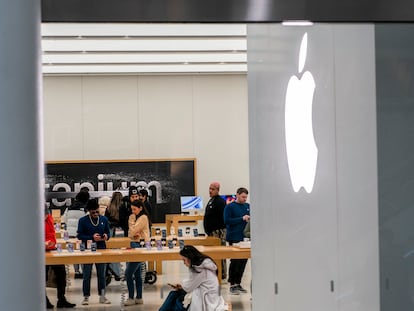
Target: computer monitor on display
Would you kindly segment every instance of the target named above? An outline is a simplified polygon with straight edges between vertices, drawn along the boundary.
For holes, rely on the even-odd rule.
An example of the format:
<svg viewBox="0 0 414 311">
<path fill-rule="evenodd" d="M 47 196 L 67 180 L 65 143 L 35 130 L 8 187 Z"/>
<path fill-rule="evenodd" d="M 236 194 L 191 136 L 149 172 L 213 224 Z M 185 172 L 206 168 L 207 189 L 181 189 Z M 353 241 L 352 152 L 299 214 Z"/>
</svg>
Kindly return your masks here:
<svg viewBox="0 0 414 311">
<path fill-rule="evenodd" d="M 201 212 L 203 208 L 203 201 L 201 196 L 182 196 L 180 197 L 181 205 L 181 212 L 194 215 L 195 214 L 201 214 Z"/>
<path fill-rule="evenodd" d="M 226 205 L 236 200 L 236 195 L 234 194 L 230 195 L 219 195 L 225 200 L 226 204 Z"/>
</svg>

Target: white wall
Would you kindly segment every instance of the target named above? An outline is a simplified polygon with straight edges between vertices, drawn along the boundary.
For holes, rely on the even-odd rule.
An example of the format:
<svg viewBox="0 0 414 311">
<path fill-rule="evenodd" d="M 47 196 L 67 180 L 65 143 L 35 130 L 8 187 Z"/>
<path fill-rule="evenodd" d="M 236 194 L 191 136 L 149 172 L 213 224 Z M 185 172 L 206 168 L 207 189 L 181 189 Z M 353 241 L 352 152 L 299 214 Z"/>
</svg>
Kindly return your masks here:
<svg viewBox="0 0 414 311">
<path fill-rule="evenodd" d="M 233 194 L 238 186 L 249 186 L 248 130 L 247 105 L 247 75 L 159 75 L 155 76 L 44 76 L 44 125 L 45 161 L 95 160 L 197 158 L 197 192 L 204 197 L 205 203 L 208 198 L 208 184 L 214 180 L 220 181 L 222 185 L 221 194 Z"/>
</svg>

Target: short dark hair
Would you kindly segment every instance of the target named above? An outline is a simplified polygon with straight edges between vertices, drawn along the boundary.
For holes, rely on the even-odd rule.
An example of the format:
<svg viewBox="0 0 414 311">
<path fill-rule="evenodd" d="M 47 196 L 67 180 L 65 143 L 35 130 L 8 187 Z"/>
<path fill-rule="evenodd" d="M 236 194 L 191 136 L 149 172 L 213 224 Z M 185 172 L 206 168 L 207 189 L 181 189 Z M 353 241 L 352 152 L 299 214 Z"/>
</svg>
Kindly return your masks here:
<svg viewBox="0 0 414 311">
<path fill-rule="evenodd" d="M 88 211 L 93 210 L 95 210 L 99 208 L 98 200 L 95 197 L 94 199 L 90 199 L 87 203 L 86 208 Z"/>
<path fill-rule="evenodd" d="M 90 195 L 88 191 L 86 190 L 82 190 L 76 195 L 75 199 L 80 202 L 86 204 L 88 201 L 90 197 Z"/>
<path fill-rule="evenodd" d="M 145 189 L 141 189 L 140 191 L 139 189 L 139 194 L 140 194 L 144 196 L 148 197 L 148 191 Z"/>
<path fill-rule="evenodd" d="M 246 188 L 242 187 L 241 187 L 237 189 L 236 193 L 238 194 L 242 194 L 243 193 L 248 194 L 248 190 Z"/>
</svg>

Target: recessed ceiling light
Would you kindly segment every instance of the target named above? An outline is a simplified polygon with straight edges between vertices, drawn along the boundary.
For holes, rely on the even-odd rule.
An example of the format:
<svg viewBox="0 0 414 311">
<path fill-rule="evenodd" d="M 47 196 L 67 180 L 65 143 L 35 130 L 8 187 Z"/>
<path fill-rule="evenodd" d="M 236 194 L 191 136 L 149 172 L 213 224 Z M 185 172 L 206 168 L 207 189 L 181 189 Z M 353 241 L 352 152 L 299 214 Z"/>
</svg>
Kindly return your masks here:
<svg viewBox="0 0 414 311">
<path fill-rule="evenodd" d="M 287 21 L 283 21 L 282 24 L 284 26 L 312 26 L 313 24 L 313 22 L 304 20 L 291 20 Z"/>
</svg>

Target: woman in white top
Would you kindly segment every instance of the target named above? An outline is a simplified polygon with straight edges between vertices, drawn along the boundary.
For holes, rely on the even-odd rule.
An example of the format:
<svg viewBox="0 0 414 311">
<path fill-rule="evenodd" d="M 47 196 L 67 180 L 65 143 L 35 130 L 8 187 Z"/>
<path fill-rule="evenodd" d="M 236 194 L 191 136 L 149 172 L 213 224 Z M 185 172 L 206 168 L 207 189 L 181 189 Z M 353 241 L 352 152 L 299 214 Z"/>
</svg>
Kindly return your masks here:
<svg viewBox="0 0 414 311">
<path fill-rule="evenodd" d="M 128 225 L 129 223 L 128 237 L 132 239 L 131 246 L 132 248 L 136 248 L 140 247 L 140 240 L 150 241 L 150 221 L 145 207 L 143 201 L 136 200 L 131 203 L 132 214 L 129 217 Z M 127 283 L 128 293 L 128 299 L 125 303 L 126 306 L 143 303 L 142 294 L 143 283 L 142 280 L 142 262 L 128 262 L 125 273 L 125 278 Z M 136 290 L 136 295 L 134 299 L 134 290 Z"/>
<path fill-rule="evenodd" d="M 194 246 L 187 245 L 179 252 L 182 258 L 184 263 L 189 269 L 190 274 L 188 279 L 183 280 L 182 284 L 171 285 L 174 289 L 168 296 L 159 311 L 179 311 L 183 310 L 194 311 L 221 311 L 226 309 L 224 301 L 219 292 L 219 285 L 217 275 L 217 266 L 211 258 L 198 251 Z M 190 304 L 186 310 L 182 303 L 185 293 L 192 293 Z"/>
</svg>

